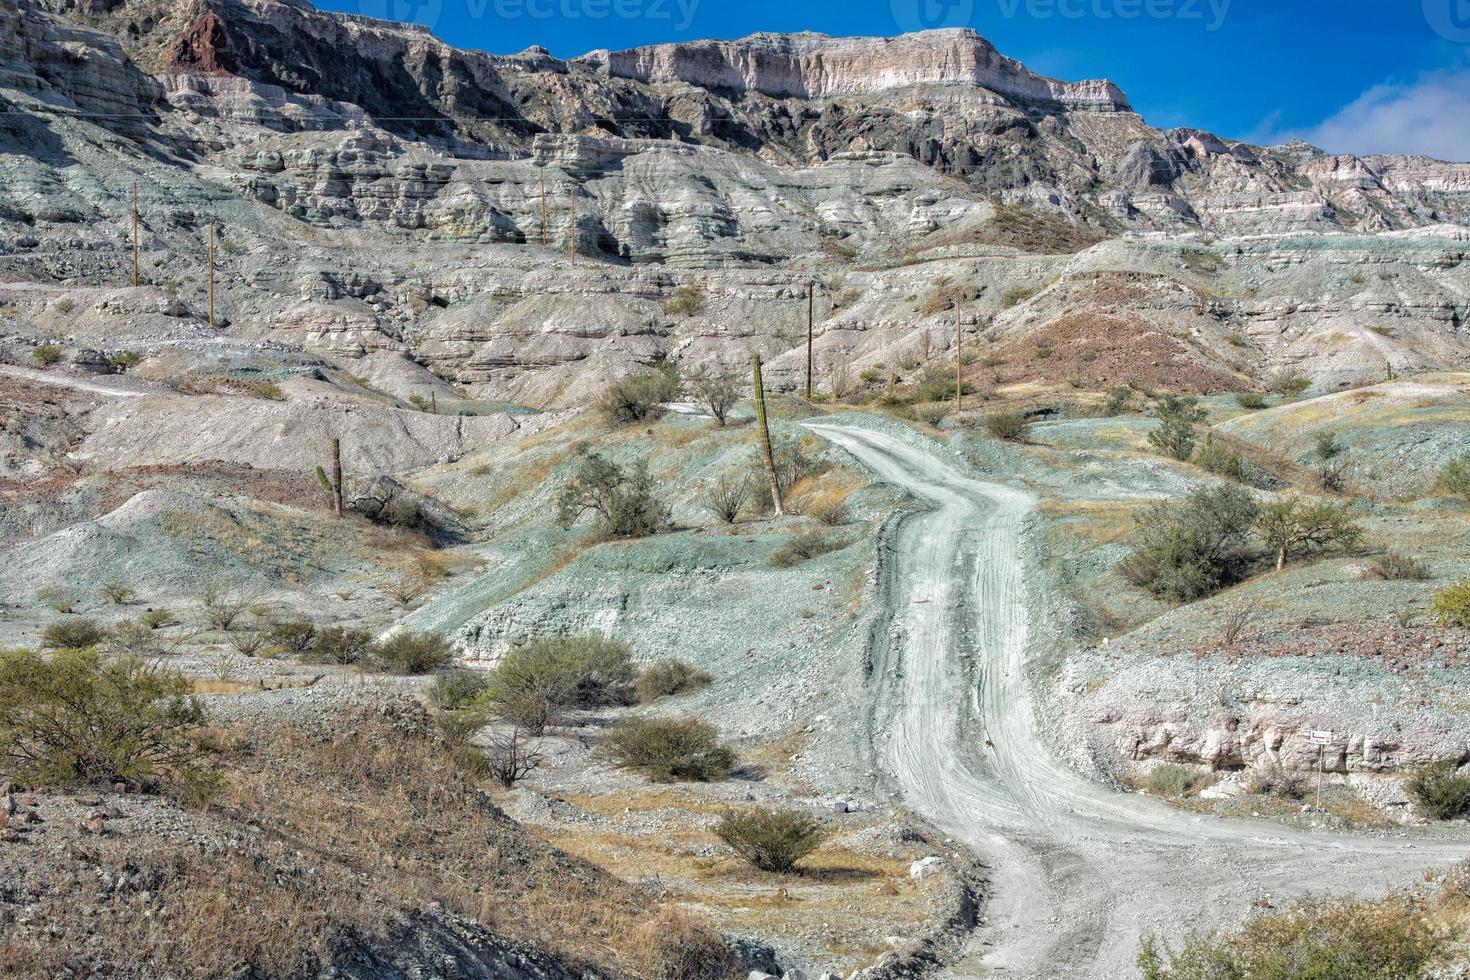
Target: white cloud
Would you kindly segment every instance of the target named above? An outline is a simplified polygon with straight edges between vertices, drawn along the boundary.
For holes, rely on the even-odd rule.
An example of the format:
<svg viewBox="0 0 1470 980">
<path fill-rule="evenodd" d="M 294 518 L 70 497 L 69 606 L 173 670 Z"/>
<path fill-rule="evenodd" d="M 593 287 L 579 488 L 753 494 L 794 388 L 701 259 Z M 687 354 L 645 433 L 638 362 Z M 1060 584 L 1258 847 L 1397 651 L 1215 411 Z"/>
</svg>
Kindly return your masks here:
<svg viewBox="0 0 1470 980">
<path fill-rule="evenodd" d="M 1330 118 L 1309 128 L 1277 131 L 1269 118 L 1253 143 L 1277 143 L 1299 138 L 1334 153 L 1373 154 L 1420 154 L 1448 161 L 1470 161 L 1470 112 L 1470 70 L 1447 70 L 1425 74 L 1411 84 L 1383 84 L 1374 86 Z"/>
</svg>

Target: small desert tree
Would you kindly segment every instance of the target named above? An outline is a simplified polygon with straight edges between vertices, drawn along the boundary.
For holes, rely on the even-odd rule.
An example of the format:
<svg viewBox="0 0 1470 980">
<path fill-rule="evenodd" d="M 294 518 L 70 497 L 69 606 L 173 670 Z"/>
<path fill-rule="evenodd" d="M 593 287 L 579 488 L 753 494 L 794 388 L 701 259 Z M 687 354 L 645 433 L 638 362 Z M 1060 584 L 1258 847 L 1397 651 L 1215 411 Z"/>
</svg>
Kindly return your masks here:
<svg viewBox="0 0 1470 980">
<path fill-rule="evenodd" d="M 718 425 L 725 426 L 729 412 L 739 399 L 742 389 L 743 375 L 718 362 L 713 368 L 699 366 L 688 376 L 688 383 L 700 401 L 709 411 Z"/>
<path fill-rule="evenodd" d="M 647 370 L 613 383 L 604 393 L 598 404 L 599 409 L 608 423 L 615 426 L 624 426 L 652 420 L 662 416 L 664 403 L 674 400 L 679 396 L 680 382 L 671 365 Z"/>
<path fill-rule="evenodd" d="M 1349 505 L 1328 502 L 1306 501 L 1300 498 L 1290 498 L 1269 503 L 1261 512 L 1256 522 L 1256 531 L 1276 556 L 1275 565 L 1279 572 L 1293 553 L 1323 549 L 1334 546 L 1350 551 L 1360 545 L 1363 535 L 1362 527 L 1353 519 Z"/>
<path fill-rule="evenodd" d="M 1194 450 L 1195 444 L 1195 426 L 1205 420 L 1206 412 L 1199 407 L 1197 398 L 1172 395 L 1165 395 L 1155 404 L 1155 411 L 1159 420 L 1159 426 L 1148 434 L 1148 440 L 1159 452 L 1179 461 L 1189 460 Z"/>
<path fill-rule="evenodd" d="M 595 636 L 538 637 L 511 647 L 488 678 L 486 688 L 479 700 L 493 715 L 525 729 L 531 735 L 539 737 L 558 712 L 568 708 L 631 704 L 637 676 L 628 646 L 616 640 Z"/>
<path fill-rule="evenodd" d="M 1458 498 L 1464 502 L 1470 502 L 1470 453 L 1459 457 L 1446 464 L 1440 472 L 1436 484 L 1436 490 Z"/>
<path fill-rule="evenodd" d="M 1162 597 L 1177 601 L 1195 600 L 1241 579 L 1252 557 L 1249 543 L 1251 530 L 1261 510 L 1254 497 L 1243 487 L 1232 484 L 1195 490 L 1181 501 L 1156 503 L 1136 517 L 1135 553 L 1120 566 L 1125 579 Z"/>
<path fill-rule="evenodd" d="M 629 473 L 599 454 L 589 452 L 582 455 L 576 471 L 558 499 L 558 524 L 568 529 L 587 512 L 594 514 L 601 529 L 611 535 L 622 537 L 641 537 L 655 534 L 667 528 L 671 522 L 670 510 L 654 495 L 654 483 L 645 461 L 639 460 Z"/>
<path fill-rule="evenodd" d="M 813 816 L 799 811 L 788 811 L 759 808 L 727 813 L 714 829 L 714 833 L 739 856 L 760 869 L 773 872 L 786 872 L 794 869 L 798 861 L 815 851 L 825 837 L 824 828 Z"/>
</svg>

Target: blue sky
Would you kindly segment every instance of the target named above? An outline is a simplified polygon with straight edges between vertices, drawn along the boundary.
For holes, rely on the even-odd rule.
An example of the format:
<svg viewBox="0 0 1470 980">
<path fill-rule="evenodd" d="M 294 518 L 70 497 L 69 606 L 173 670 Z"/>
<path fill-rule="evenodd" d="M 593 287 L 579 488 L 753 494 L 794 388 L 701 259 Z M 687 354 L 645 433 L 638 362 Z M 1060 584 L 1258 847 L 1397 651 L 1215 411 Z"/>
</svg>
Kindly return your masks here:
<svg viewBox="0 0 1470 980">
<path fill-rule="evenodd" d="M 836 35 L 892 35 L 922 25 L 972 27 L 1038 72 L 1068 79 L 1107 77 L 1120 84 L 1147 120 L 1161 127 L 1192 125 L 1230 137 L 1269 141 L 1300 136 L 1339 152 L 1422 152 L 1448 159 L 1470 160 L 1470 0 L 851 0 L 845 3 L 763 0 L 317 0 L 321 7 L 425 22 L 454 45 L 507 54 L 537 43 L 566 58 L 589 50 L 709 37 L 732 38 L 756 31 L 814 30 Z"/>
</svg>

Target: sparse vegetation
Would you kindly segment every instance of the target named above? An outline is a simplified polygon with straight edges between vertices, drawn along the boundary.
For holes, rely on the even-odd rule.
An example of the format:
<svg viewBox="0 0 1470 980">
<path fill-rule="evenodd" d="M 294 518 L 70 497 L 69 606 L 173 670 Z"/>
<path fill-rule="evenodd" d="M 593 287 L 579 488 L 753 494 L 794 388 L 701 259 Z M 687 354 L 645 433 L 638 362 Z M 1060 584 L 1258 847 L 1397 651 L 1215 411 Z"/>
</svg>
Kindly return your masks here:
<svg viewBox="0 0 1470 980">
<path fill-rule="evenodd" d="M 1104 417 L 1115 417 L 1131 410 L 1134 391 L 1126 386 L 1116 386 L 1109 390 L 1107 400 L 1103 407 L 1102 413 Z"/>
<path fill-rule="evenodd" d="M 728 472 L 721 475 L 705 493 L 702 502 L 705 510 L 717 520 L 726 524 L 733 524 L 749 505 L 752 495 L 751 479 L 749 475 L 732 472 Z"/>
<path fill-rule="evenodd" d="M 400 631 L 379 643 L 373 644 L 370 649 L 370 659 L 373 665 L 385 673 L 404 675 L 423 675 L 433 673 L 446 667 L 452 663 L 453 653 L 451 645 L 439 635 L 432 632 Z"/>
<path fill-rule="evenodd" d="M 495 715 L 540 737 L 559 712 L 567 709 L 629 704 L 633 700 L 636 675 L 628 645 L 602 636 L 568 636 L 534 638 L 511 648 L 488 677 L 486 689 L 479 701 Z"/>
<path fill-rule="evenodd" d="M 680 389 L 680 382 L 672 367 L 646 370 L 612 384 L 598 401 L 598 408 L 608 424 L 618 427 L 650 421 L 662 415 L 664 403 L 677 399 Z"/>
<path fill-rule="evenodd" d="M 817 849 L 825 837 L 825 829 L 814 817 L 801 811 L 752 808 L 742 811 L 727 813 L 714 828 L 714 834 L 744 860 L 762 870 L 779 873 L 792 871 L 800 860 Z"/>
<path fill-rule="evenodd" d="M 987 415 L 981 421 L 982 427 L 992 436 L 998 439 L 1015 442 L 1025 442 L 1029 439 L 1030 423 L 1020 412 L 1005 411 Z"/>
<path fill-rule="evenodd" d="M 1042 291 L 1043 286 L 1033 286 L 1019 285 L 1007 289 L 1003 294 L 1001 300 L 1002 308 L 1009 309 L 1022 304 Z"/>
<path fill-rule="evenodd" d="M 726 425 L 729 412 L 739 399 L 742 390 L 743 376 L 721 363 L 712 368 L 701 366 L 690 374 L 688 382 L 702 405 L 708 410 L 719 426 Z"/>
<path fill-rule="evenodd" d="M 287 395 L 278 383 L 270 381 L 261 381 L 253 384 L 249 387 L 250 394 L 254 397 L 265 400 L 284 401 Z"/>
<path fill-rule="evenodd" d="M 68 649 L 73 650 L 93 647 L 101 643 L 107 636 L 107 631 L 95 621 L 90 619 L 67 619 L 51 623 L 42 632 L 41 641 L 43 649 L 54 650 Z"/>
<path fill-rule="evenodd" d="M 1211 435 L 1207 435 L 1204 441 L 1197 446 L 1193 454 L 1192 462 L 1211 473 L 1240 482 L 1246 482 L 1246 468 L 1244 459 L 1239 453 L 1217 443 Z"/>
<path fill-rule="evenodd" d="M 1458 498 L 1463 502 L 1470 503 L 1470 453 L 1459 457 L 1446 464 L 1439 473 L 1436 482 L 1436 489 L 1440 492 Z"/>
<path fill-rule="evenodd" d="M 1307 391 L 1311 386 L 1311 380 L 1299 374 L 1287 372 L 1275 374 L 1269 381 L 1268 388 L 1274 393 L 1288 397 L 1294 397 Z"/>
<path fill-rule="evenodd" d="M 681 660 L 671 658 L 658 661 L 644 667 L 638 676 L 635 686 L 636 697 L 639 703 L 647 704 L 664 697 L 676 696 L 698 690 L 709 685 L 713 679 L 709 673 L 694 667 Z"/>
<path fill-rule="evenodd" d="M 1405 787 L 1411 799 L 1427 815 L 1434 819 L 1443 820 L 1453 819 L 1470 812 L 1470 775 L 1461 775 L 1453 763 L 1446 760 L 1439 760 L 1419 767 L 1406 783 Z"/>
<path fill-rule="evenodd" d="M 227 631 L 234 627 L 251 607 L 257 604 L 260 599 L 255 591 L 229 592 L 213 583 L 206 583 L 196 595 L 206 625 L 216 630 Z"/>
<path fill-rule="evenodd" d="M 664 308 L 667 313 L 677 316 L 691 316 L 702 308 L 704 301 L 704 288 L 695 282 L 678 287 L 670 298 L 665 301 Z"/>
<path fill-rule="evenodd" d="M 150 666 L 138 658 L 104 659 L 91 651 L 66 650 L 47 658 L 25 650 L 0 654 L 0 767 L 26 785 L 122 783 L 145 789 L 172 788 L 194 800 L 209 798 L 219 781 L 203 763 L 210 751 L 199 733 L 205 715 L 184 675 Z"/>
<path fill-rule="evenodd" d="M 1365 570 L 1365 576 L 1369 578 L 1390 581 L 1423 581 L 1432 578 L 1429 568 L 1420 560 L 1415 557 L 1396 552 L 1390 551 L 1373 557 Z"/>
<path fill-rule="evenodd" d="M 47 367 L 55 365 L 62 359 L 63 351 L 57 344 L 40 344 L 31 350 L 31 361 L 41 367 Z"/>
<path fill-rule="evenodd" d="M 108 582 L 99 588 L 99 594 L 106 600 L 118 605 L 127 604 L 134 596 L 134 591 L 131 586 L 120 582 Z"/>
<path fill-rule="evenodd" d="M 1234 934 L 1192 933 L 1183 938 L 1176 950 L 1152 936 L 1145 940 L 1137 963 L 1145 980 L 1395 980 L 1423 976 L 1422 970 L 1446 957 L 1454 939 L 1437 929 L 1411 897 L 1395 896 L 1381 902 L 1308 900 L 1286 911 L 1257 915 Z"/>
<path fill-rule="evenodd" d="M 366 659 L 373 646 L 373 636 L 368 630 L 333 626 L 322 628 L 315 633 L 309 650 L 301 655 L 302 661 L 324 664 L 347 666 L 360 664 Z"/>
<path fill-rule="evenodd" d="M 629 718 L 613 726 L 604 738 L 603 743 L 619 767 L 636 770 L 655 782 L 693 781 L 702 782 L 721 780 L 728 776 L 736 761 L 735 752 L 720 744 L 718 731 L 713 726 L 694 718 Z"/>
<path fill-rule="evenodd" d="M 1172 601 L 1188 601 L 1208 595 L 1241 579 L 1250 565 L 1249 535 L 1261 509 L 1248 491 L 1233 484 L 1193 491 L 1181 501 L 1156 503 L 1137 516 L 1135 538 L 1137 549 L 1119 568 L 1126 580 Z"/>
<path fill-rule="evenodd" d="M 433 681 L 427 686 L 424 693 L 429 703 L 445 711 L 457 711 L 480 699 L 490 683 L 484 672 L 463 668 L 452 668 L 435 674 Z"/>
<path fill-rule="evenodd" d="M 1287 769 L 1278 762 L 1256 767 L 1252 772 L 1245 786 L 1246 792 L 1252 795 L 1269 796 L 1288 801 L 1299 801 L 1305 799 L 1310 790 L 1310 780 L 1305 774 L 1295 770 Z"/>
<path fill-rule="evenodd" d="M 266 632 L 269 642 L 285 653 L 293 656 L 300 657 L 310 652 L 317 639 L 317 629 L 313 623 L 305 619 L 296 618 L 278 621 L 272 624 Z"/>
<path fill-rule="evenodd" d="M 636 461 L 630 473 L 598 454 L 589 452 L 582 455 L 576 471 L 558 499 L 558 521 L 562 527 L 569 528 L 586 513 L 592 512 L 603 532 L 616 537 L 644 537 L 664 531 L 672 522 L 668 507 L 656 498 L 654 484 L 645 460 Z"/>
<path fill-rule="evenodd" d="M 1465 579 L 1441 590 L 1434 596 L 1430 610 L 1442 626 L 1470 628 L 1470 579 Z"/>
<path fill-rule="evenodd" d="M 129 350 L 115 352 L 108 357 L 108 364 L 111 369 L 119 373 L 124 373 L 131 368 L 142 362 L 144 356 L 138 352 Z"/>
<path fill-rule="evenodd" d="M 1148 433 L 1148 441 L 1157 451 L 1176 460 L 1182 461 L 1190 459 L 1196 443 L 1195 426 L 1205 420 L 1207 414 L 1199 407 L 1197 398 L 1172 395 L 1166 395 L 1156 402 L 1155 411 L 1159 421 L 1158 427 Z"/>
<path fill-rule="evenodd" d="M 1279 572 L 1293 554 L 1335 547 L 1350 552 L 1358 548 L 1363 536 L 1363 529 L 1352 517 L 1350 504 L 1312 501 L 1292 497 L 1267 504 L 1257 518 L 1256 529 L 1267 546 L 1275 555 L 1275 567 Z"/>
<path fill-rule="evenodd" d="M 1177 799 L 1192 795 L 1210 782 L 1210 776 L 1191 767 L 1175 763 L 1163 763 L 1154 767 L 1148 774 L 1146 786 L 1150 793 Z"/>
<path fill-rule="evenodd" d="M 833 536 L 821 531 L 808 531 L 797 535 L 771 553 L 770 562 L 779 567 L 790 567 L 831 552 L 841 547 L 841 543 Z"/>
<path fill-rule="evenodd" d="M 1266 408 L 1266 400 L 1264 396 L 1257 393 L 1243 392 L 1236 394 L 1235 398 L 1237 405 L 1243 409 L 1254 411 Z"/>
</svg>

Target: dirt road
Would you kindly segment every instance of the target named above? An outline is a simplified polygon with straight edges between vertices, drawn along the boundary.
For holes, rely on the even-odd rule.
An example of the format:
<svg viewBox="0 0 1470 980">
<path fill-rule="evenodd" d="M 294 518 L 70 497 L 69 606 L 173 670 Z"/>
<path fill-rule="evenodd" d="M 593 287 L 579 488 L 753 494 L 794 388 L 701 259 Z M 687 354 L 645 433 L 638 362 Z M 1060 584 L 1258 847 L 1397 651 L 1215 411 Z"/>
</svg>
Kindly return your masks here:
<svg viewBox="0 0 1470 980">
<path fill-rule="evenodd" d="M 1132 976 L 1141 935 L 1236 923 L 1255 900 L 1321 892 L 1375 894 L 1416 879 L 1424 867 L 1470 857 L 1465 842 L 1293 832 L 1281 827 L 1188 814 L 1147 797 L 1115 791 L 1066 767 L 1051 754 L 1035 728 L 1036 708 L 1023 672 L 1028 642 L 1027 595 L 1018 542 L 1033 498 L 1016 490 L 963 477 L 937 456 L 870 429 L 814 422 L 809 428 L 843 448 L 876 475 L 933 506 L 904 521 L 897 535 L 893 641 L 879 688 L 889 703 L 880 754 L 906 802 L 989 862 L 994 886 L 986 922 L 951 975 L 1052 978 Z"/>
</svg>

